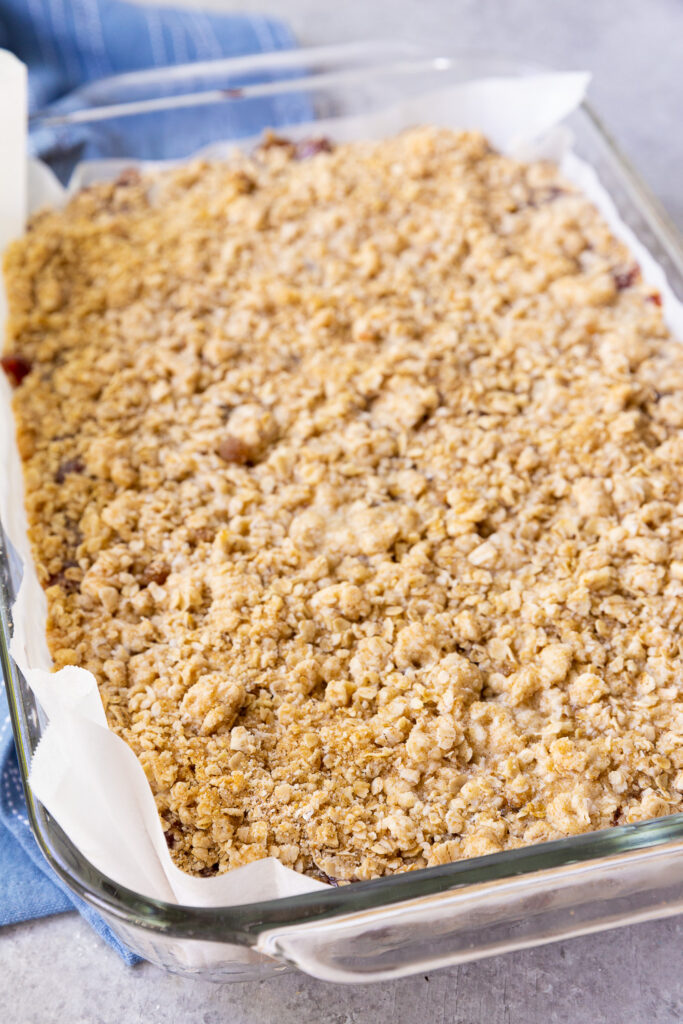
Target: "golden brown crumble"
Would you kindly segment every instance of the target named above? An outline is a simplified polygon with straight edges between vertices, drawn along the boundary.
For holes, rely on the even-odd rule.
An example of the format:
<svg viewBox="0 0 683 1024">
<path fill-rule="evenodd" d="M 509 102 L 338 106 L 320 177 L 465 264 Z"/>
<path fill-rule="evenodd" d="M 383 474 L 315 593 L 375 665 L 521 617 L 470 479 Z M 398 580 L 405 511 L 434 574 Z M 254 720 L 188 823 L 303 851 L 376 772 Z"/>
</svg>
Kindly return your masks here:
<svg viewBox="0 0 683 1024">
<path fill-rule="evenodd" d="M 5 259 L 11 310 L 6 366 L 17 384 L 15 403 L 33 549 L 49 605 L 48 637 L 56 668 L 78 663 L 95 673 L 111 727 L 132 746 L 150 779 L 175 863 L 190 872 L 210 875 L 272 854 L 298 870 L 345 880 L 366 878 L 670 813 L 680 808 L 683 788 L 681 672 L 683 592 L 683 352 L 666 331 L 656 296 L 593 208 L 546 163 L 522 164 L 493 152 L 480 135 L 422 128 L 381 142 L 302 148 L 274 144 L 251 155 L 86 188 L 61 211 L 43 211 Z"/>
</svg>

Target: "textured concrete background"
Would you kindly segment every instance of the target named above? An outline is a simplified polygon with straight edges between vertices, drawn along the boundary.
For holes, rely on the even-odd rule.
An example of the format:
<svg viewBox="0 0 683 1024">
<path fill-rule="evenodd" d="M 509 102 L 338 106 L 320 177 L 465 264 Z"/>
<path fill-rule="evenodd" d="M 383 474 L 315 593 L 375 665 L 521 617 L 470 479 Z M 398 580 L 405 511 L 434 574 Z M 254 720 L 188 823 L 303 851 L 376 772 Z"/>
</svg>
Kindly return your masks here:
<svg viewBox="0 0 683 1024">
<path fill-rule="evenodd" d="M 128 969 L 75 914 L 4 930 L 0 935 L 0 1019 L 5 1024 L 280 1024 L 679 1024 L 683 1019 L 683 917 L 655 922 L 520 952 L 394 982 L 360 986 L 331 985 L 294 973 L 266 981 L 220 985 L 163 974 L 149 964 Z"/>
<path fill-rule="evenodd" d="M 0 1020 L 7 1024 L 169 1024 L 498 1024 L 679 1024 L 683 1019 L 683 919 L 679 918 L 604 933 L 382 985 L 355 987 L 331 986 L 294 974 L 263 982 L 218 986 L 164 975 L 148 964 L 129 970 L 75 914 L 1 930 L 0 937 Z M 594 105 L 681 230 L 683 226 L 683 133 L 680 126 L 683 107 L 683 2 L 677 0 L 446 0 L 215 0 L 206 6 L 272 12 L 288 18 L 304 44 L 397 36 L 431 44 L 443 52 L 470 48 L 538 61 L 558 68 L 588 68 L 594 75 L 591 94 Z"/>
</svg>

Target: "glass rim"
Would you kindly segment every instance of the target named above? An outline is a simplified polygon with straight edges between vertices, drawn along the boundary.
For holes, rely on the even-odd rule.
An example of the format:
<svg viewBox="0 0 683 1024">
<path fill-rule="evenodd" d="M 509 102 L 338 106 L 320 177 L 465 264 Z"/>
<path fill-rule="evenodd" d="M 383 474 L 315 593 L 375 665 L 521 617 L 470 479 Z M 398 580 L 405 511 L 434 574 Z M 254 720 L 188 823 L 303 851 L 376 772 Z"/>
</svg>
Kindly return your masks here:
<svg viewBox="0 0 683 1024">
<path fill-rule="evenodd" d="M 28 116 L 31 127 L 56 127 L 221 103 L 240 103 L 251 99 L 342 85 L 360 84 L 365 80 L 382 76 L 408 76 L 428 71 L 449 72 L 467 63 L 484 61 L 496 67 L 498 74 L 513 75 L 548 72 L 547 68 L 530 61 L 519 61 L 482 50 L 433 52 L 406 41 L 379 40 L 346 44 L 270 51 L 253 55 L 158 67 L 117 74 L 89 82 L 70 93 L 68 110 L 39 109 Z M 168 87 L 179 88 L 198 79 L 206 80 L 206 88 L 170 94 L 164 92 Z M 229 83 L 232 77 L 255 72 L 262 74 L 264 80 L 253 83 Z M 136 98 L 126 98 L 127 90 L 138 90 L 143 94 Z M 268 77 L 282 72 L 281 78 Z"/>
</svg>

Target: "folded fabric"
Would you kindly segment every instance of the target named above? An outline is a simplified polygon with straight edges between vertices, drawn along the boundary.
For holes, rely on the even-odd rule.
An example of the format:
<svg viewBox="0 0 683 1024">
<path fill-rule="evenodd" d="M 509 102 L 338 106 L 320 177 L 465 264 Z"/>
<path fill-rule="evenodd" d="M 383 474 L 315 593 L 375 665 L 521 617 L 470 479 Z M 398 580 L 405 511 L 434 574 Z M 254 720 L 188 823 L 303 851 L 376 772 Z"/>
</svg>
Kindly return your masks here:
<svg viewBox="0 0 683 1024">
<path fill-rule="evenodd" d="M 205 12 L 126 3 L 119 0 L 80 0 L 71 4 L 60 0 L 0 0 L 0 46 L 12 51 L 29 66 L 29 110 L 59 113 L 85 105 L 75 90 L 90 82 L 129 71 L 290 48 L 295 45 L 291 32 L 283 21 L 259 15 L 213 15 Z M 92 124 L 56 128 L 36 127 L 31 133 L 32 154 L 48 162 L 64 182 L 78 160 L 100 157 L 170 158 L 186 156 L 215 139 L 239 138 L 260 131 L 264 126 L 307 119 L 311 107 L 300 95 L 287 95 L 120 118 Z M 207 87 L 199 74 L 191 83 L 192 92 Z M 251 79 L 243 77 L 220 84 L 233 88 Z"/>
<path fill-rule="evenodd" d="M 30 110 L 71 108 L 81 101 L 69 94 L 86 82 L 126 71 L 293 47 L 295 42 L 287 26 L 279 20 L 260 16 L 215 15 L 202 12 L 139 6 L 114 0 L 80 0 L 71 4 L 60 0 L 0 0 L 0 47 L 11 50 L 28 65 Z M 39 129 L 31 134 L 31 151 L 49 162 L 64 181 L 79 159 L 120 155 L 139 158 L 162 158 L 183 156 L 216 139 L 238 138 L 257 133 L 268 126 L 309 119 L 311 113 L 308 101 L 294 94 L 277 98 L 208 107 L 201 109 L 108 121 L 81 129 Z M 5 693 L 0 689 L 0 926 L 76 908 L 129 964 L 139 959 L 119 942 L 99 915 L 74 897 L 48 867 L 30 831 L 13 742 Z"/>
<path fill-rule="evenodd" d="M 121 943 L 101 917 L 72 893 L 50 869 L 34 839 L 29 826 L 21 781 L 13 743 L 5 694 L 0 691 L 0 780 L 0 926 L 77 909 L 91 925 L 119 954 L 127 964 L 135 964 L 140 958 Z"/>
</svg>

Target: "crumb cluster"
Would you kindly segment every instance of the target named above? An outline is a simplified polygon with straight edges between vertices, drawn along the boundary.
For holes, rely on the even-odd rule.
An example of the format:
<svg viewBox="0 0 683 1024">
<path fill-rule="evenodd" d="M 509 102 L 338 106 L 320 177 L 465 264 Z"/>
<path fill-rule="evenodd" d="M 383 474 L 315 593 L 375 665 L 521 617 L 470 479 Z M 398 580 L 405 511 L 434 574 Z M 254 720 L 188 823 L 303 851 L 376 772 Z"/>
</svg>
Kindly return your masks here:
<svg viewBox="0 0 683 1024">
<path fill-rule="evenodd" d="M 273 138 L 252 154 L 89 187 L 60 210 L 43 210 L 5 258 L 11 310 L 5 366 L 12 377 L 32 546 L 49 605 L 48 639 L 55 666 L 81 665 L 95 673 L 111 728 L 134 749 L 150 781 L 174 861 L 190 873 L 210 875 L 271 855 L 297 870 L 344 881 L 374 877 L 671 813 L 681 808 L 683 785 L 683 351 L 665 330 L 659 299 L 589 202 L 545 163 L 520 164 L 493 151 L 482 136 L 421 127 L 386 141 L 295 147 Z"/>
</svg>

